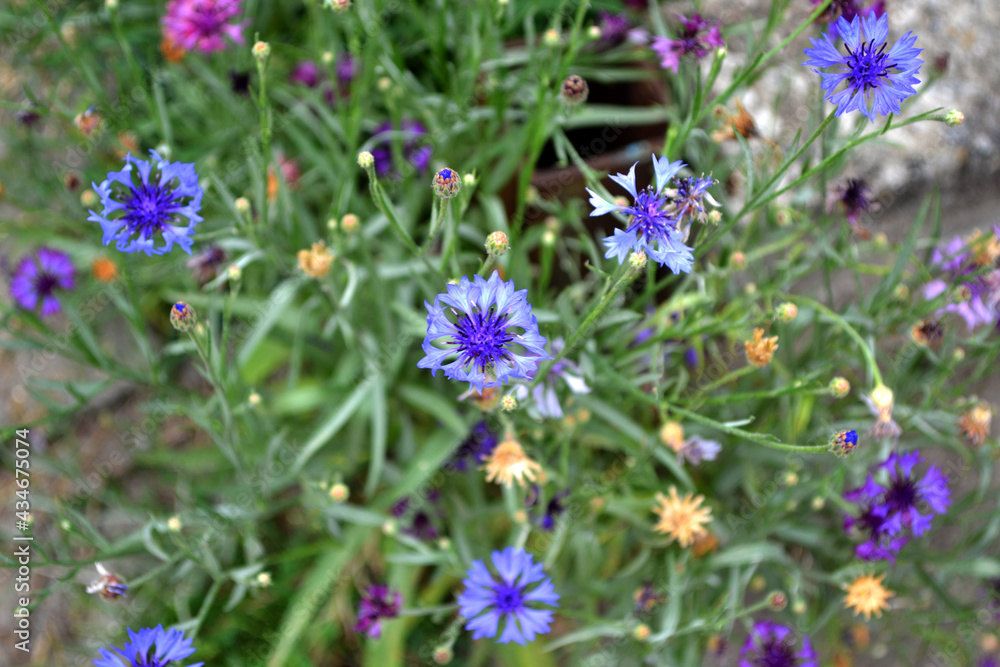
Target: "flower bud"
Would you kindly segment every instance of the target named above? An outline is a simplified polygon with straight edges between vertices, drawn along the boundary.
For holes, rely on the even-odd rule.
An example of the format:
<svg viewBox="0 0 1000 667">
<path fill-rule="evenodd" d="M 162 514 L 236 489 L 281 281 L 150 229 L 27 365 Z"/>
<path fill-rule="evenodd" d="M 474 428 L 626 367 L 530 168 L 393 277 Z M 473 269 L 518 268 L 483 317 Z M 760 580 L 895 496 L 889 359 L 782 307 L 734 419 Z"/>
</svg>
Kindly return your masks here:
<svg viewBox="0 0 1000 667">
<path fill-rule="evenodd" d="M 324 0 L 324 5 L 337 13 L 342 13 L 346 11 L 350 8 L 351 4 L 350 0 Z"/>
<path fill-rule="evenodd" d="M 265 588 L 270 586 L 272 582 L 271 575 L 267 572 L 261 572 L 257 574 L 256 581 L 259 586 Z"/>
<path fill-rule="evenodd" d="M 240 280 L 242 276 L 242 271 L 239 266 L 234 264 L 228 267 L 227 272 L 229 280 L 234 282 Z"/>
<path fill-rule="evenodd" d="M 774 591 L 769 594 L 767 602 L 768 606 L 774 611 L 781 611 L 787 606 L 788 600 L 786 595 L 780 591 Z"/>
<path fill-rule="evenodd" d="M 177 533 L 181 531 L 183 525 L 179 517 L 173 516 L 168 519 L 167 524 L 168 529 L 172 532 Z"/>
<path fill-rule="evenodd" d="M 443 199 L 450 199 L 456 196 L 460 192 L 462 183 L 461 177 L 455 170 L 448 168 L 443 168 L 435 174 L 432 183 L 432 188 L 435 194 Z"/>
<path fill-rule="evenodd" d="M 629 264 L 632 270 L 637 271 L 641 270 L 646 267 L 648 260 L 646 254 L 642 252 L 632 252 L 629 257 Z"/>
<path fill-rule="evenodd" d="M 516 409 L 518 404 L 516 398 L 511 395 L 505 395 L 501 400 L 501 410 L 505 412 L 510 412 Z"/>
<path fill-rule="evenodd" d="M 945 123 L 949 126 L 954 127 L 961 124 L 964 120 L 964 114 L 960 111 L 956 109 L 950 109 L 945 115 Z"/>
<path fill-rule="evenodd" d="M 344 215 L 340 222 L 341 228 L 345 233 L 352 234 L 359 230 L 359 220 L 357 215 L 349 213 L 349 214 Z"/>
<path fill-rule="evenodd" d="M 721 222 L 722 218 L 722 213 L 717 209 L 711 211 L 708 215 L 708 221 L 710 224 L 717 225 Z"/>
<path fill-rule="evenodd" d="M 252 54 L 258 61 L 262 61 L 266 59 L 270 56 L 271 50 L 268 42 L 258 41 L 252 46 Z"/>
<path fill-rule="evenodd" d="M 350 492 L 348 487 L 342 483 L 339 482 L 331 486 L 329 493 L 330 498 L 337 503 L 343 503 L 349 498 Z"/>
<path fill-rule="evenodd" d="M 554 29 L 549 29 L 545 31 L 543 37 L 543 41 L 545 45 L 550 46 L 557 46 L 560 41 L 560 35 L 558 31 Z"/>
<path fill-rule="evenodd" d="M 644 624 L 640 624 L 633 629 L 632 634 L 635 639 L 639 641 L 645 641 L 650 637 L 651 631 L 648 625 Z"/>
<path fill-rule="evenodd" d="M 832 396 L 836 398 L 844 398 L 850 391 L 850 382 L 845 378 L 839 376 L 832 379 L 829 384 L 828 388 Z"/>
<path fill-rule="evenodd" d="M 777 336 L 765 338 L 763 329 L 755 328 L 752 341 L 745 341 L 745 348 L 746 354 L 750 363 L 759 368 L 763 368 L 771 362 L 774 353 L 778 346 L 777 342 L 779 338 Z"/>
<path fill-rule="evenodd" d="M 736 271 L 740 271 L 744 269 L 746 265 L 746 258 L 744 253 L 740 251 L 735 251 L 730 257 L 729 265 Z"/>
<path fill-rule="evenodd" d="M 255 392 L 251 392 L 248 397 L 248 404 L 252 407 L 257 407 L 261 402 L 261 397 L 259 393 Z"/>
<path fill-rule="evenodd" d="M 577 75 L 570 75 L 563 81 L 561 89 L 561 95 L 566 102 L 572 105 L 579 104 L 585 102 L 589 94 L 589 86 L 583 78 Z"/>
<path fill-rule="evenodd" d="M 234 205 L 234 209 L 242 215 L 248 214 L 251 209 L 250 201 L 245 197 L 240 197 L 235 200 Z"/>
<path fill-rule="evenodd" d="M 170 314 L 170 322 L 175 329 L 182 332 L 188 332 L 197 322 L 197 316 L 195 312 L 189 305 L 184 302 L 176 302 L 172 308 Z"/>
<path fill-rule="evenodd" d="M 440 665 L 449 664 L 453 658 L 453 652 L 451 648 L 447 646 L 439 646 L 433 649 L 433 658 L 435 662 Z"/>
<path fill-rule="evenodd" d="M 334 55 L 332 51 L 325 51 L 321 56 L 321 62 L 326 65 L 331 65 L 334 61 Z"/>
<path fill-rule="evenodd" d="M 672 449 L 675 452 L 680 452 L 683 447 L 684 441 L 684 430 L 680 423 L 673 421 L 666 421 L 660 429 L 659 435 L 661 442 Z"/>
<path fill-rule="evenodd" d="M 909 288 L 905 284 L 899 283 L 894 289 L 894 295 L 897 299 L 901 300 L 905 300 L 909 298 Z"/>
<path fill-rule="evenodd" d="M 787 302 L 780 304 L 776 312 L 778 318 L 781 322 L 788 323 L 795 319 L 798 313 L 798 307 L 793 303 Z"/>
<path fill-rule="evenodd" d="M 488 237 L 485 244 L 486 249 L 490 255 L 500 256 L 506 253 L 510 249 L 509 240 L 506 234 L 501 231 L 493 231 Z"/>
<path fill-rule="evenodd" d="M 850 455 L 858 445 L 858 439 L 856 431 L 852 430 L 845 430 L 834 434 L 829 443 L 829 450 L 836 455 L 841 457 Z"/>
<path fill-rule="evenodd" d="M 368 151 L 361 151 L 358 155 L 357 162 L 359 166 L 366 170 L 370 170 L 374 165 L 374 158 L 372 153 Z"/>
<path fill-rule="evenodd" d="M 84 208 L 93 208 L 99 203 L 99 199 L 96 193 L 92 190 L 86 190 L 81 193 L 80 198 L 81 203 Z"/>
</svg>

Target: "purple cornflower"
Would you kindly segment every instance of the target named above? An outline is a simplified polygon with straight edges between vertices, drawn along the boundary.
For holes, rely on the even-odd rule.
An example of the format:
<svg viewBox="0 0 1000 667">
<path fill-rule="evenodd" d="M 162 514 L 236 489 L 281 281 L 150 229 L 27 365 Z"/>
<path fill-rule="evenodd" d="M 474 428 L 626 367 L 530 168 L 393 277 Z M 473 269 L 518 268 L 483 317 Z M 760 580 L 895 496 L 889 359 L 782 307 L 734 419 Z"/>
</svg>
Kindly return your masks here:
<svg viewBox="0 0 1000 667">
<path fill-rule="evenodd" d="M 948 274 L 949 280 L 937 279 L 923 286 L 924 299 L 934 299 L 947 291 L 950 284 L 968 291 L 968 298 L 958 303 L 948 303 L 938 310 L 938 314 L 949 312 L 957 313 L 964 319 L 970 331 L 980 324 L 1000 325 L 1000 269 L 996 268 L 997 259 L 1000 254 L 1000 226 L 993 225 L 993 237 L 975 236 L 967 242 L 960 237 L 955 237 L 942 249 L 937 249 L 932 256 L 932 265 Z M 981 274 L 982 269 L 991 269 L 987 273 Z M 978 272 L 982 275 L 971 275 Z"/>
<path fill-rule="evenodd" d="M 803 636 L 801 649 L 796 650 L 795 639 L 789 627 L 769 621 L 756 622 L 740 653 L 739 667 L 819 667 L 818 659 L 808 636 Z"/>
<path fill-rule="evenodd" d="M 684 244 L 680 227 L 684 221 L 672 207 L 674 203 L 666 189 L 671 180 L 684 165 L 681 161 L 670 163 L 666 157 L 657 158 L 652 155 L 657 186 L 649 186 L 643 190 L 637 190 L 635 179 L 636 162 L 631 168 L 628 175 L 618 174 L 609 177 L 629 192 L 634 200 L 634 206 L 624 206 L 606 201 L 588 188 L 587 192 L 591 195 L 590 204 L 595 207 L 590 216 L 600 216 L 616 211 L 630 217 L 630 223 L 626 230 L 616 229 L 613 236 L 602 239 L 607 249 L 606 258 L 617 257 L 621 265 L 630 252 L 644 252 L 646 256 L 675 273 L 690 272 L 694 261 L 692 249 Z"/>
<path fill-rule="evenodd" d="M 161 20 L 165 37 L 185 51 L 199 51 L 206 53 L 224 50 L 227 45 L 223 38 L 227 37 L 237 44 L 244 44 L 242 30 L 248 21 L 241 23 L 229 23 L 240 13 L 242 0 L 171 0 L 167 5 L 166 14 Z"/>
<path fill-rule="evenodd" d="M 707 190 L 716 183 L 715 178 L 703 176 L 699 178 L 687 178 L 680 181 L 677 186 L 676 190 L 671 192 L 672 200 L 670 207 L 677 219 L 691 221 L 697 219 L 704 222 L 708 217 L 703 204 L 706 196 L 710 202 L 714 202 Z"/>
<path fill-rule="evenodd" d="M 289 75 L 289 81 L 303 85 L 309 88 L 315 88 L 319 81 L 320 73 L 317 63 L 311 60 L 305 60 L 296 64 Z"/>
<path fill-rule="evenodd" d="M 989 656 L 981 656 L 977 664 L 977 667 L 1000 667 L 1000 663 L 998 663 L 997 658 Z"/>
<path fill-rule="evenodd" d="M 9 288 L 12 297 L 24 310 L 34 310 L 41 302 L 41 316 L 46 317 L 61 311 L 59 302 L 54 293 L 58 289 L 69 290 L 74 288 L 74 268 L 68 255 L 53 249 L 44 247 L 39 249 L 36 256 L 23 258 L 12 275 Z"/>
<path fill-rule="evenodd" d="M 94 660 L 95 667 L 165 667 L 175 661 L 182 661 L 197 650 L 191 646 L 193 640 L 184 638 L 184 633 L 181 629 L 164 630 L 161 624 L 155 628 L 141 630 L 137 633 L 128 628 L 130 642 L 126 642 L 121 650 L 111 647 L 119 656 L 106 649 L 98 649 L 102 657 Z M 206 663 L 201 662 L 188 665 L 186 667 L 201 667 Z"/>
<path fill-rule="evenodd" d="M 601 34 L 600 38 L 603 43 L 609 46 L 615 46 L 624 42 L 627 38 L 630 27 L 630 22 L 628 18 L 625 14 L 612 14 L 603 10 L 599 12 L 599 25 Z"/>
<path fill-rule="evenodd" d="M 218 269 L 226 260 L 226 252 L 219 246 L 211 244 L 201 252 L 195 255 L 186 263 L 186 267 L 192 271 L 192 274 L 202 287 L 203 286 L 218 276 Z"/>
<path fill-rule="evenodd" d="M 447 285 L 447 293 L 437 295 L 433 305 L 425 301 L 428 328 L 422 347 L 426 356 L 418 362 L 418 368 L 432 369 L 432 377 L 440 368 L 449 379 L 467 382 L 481 394 L 485 388 L 501 386 L 514 379 L 532 379 L 539 362 L 549 358 L 544 348 L 547 339 L 539 333 L 536 319 L 526 298 L 527 290 L 516 291 L 513 281 L 504 282 L 495 270 L 488 281 L 477 275 L 472 282 L 463 275 L 459 285 Z"/>
<path fill-rule="evenodd" d="M 849 531 L 856 526 L 868 535 L 868 539 L 855 548 L 856 556 L 864 560 L 882 560 L 895 561 L 895 555 L 908 540 L 910 534 L 918 538 L 930 529 L 933 515 L 946 513 L 950 500 L 947 477 L 932 464 L 922 478 L 914 477 L 913 468 L 921 461 L 919 451 L 904 453 L 894 453 L 872 470 L 863 487 L 844 493 L 844 499 L 862 506 L 861 515 L 845 517 L 845 530 Z M 873 476 L 884 470 L 885 485 L 877 483 Z M 916 508 L 924 502 L 931 511 L 922 515 Z"/>
<path fill-rule="evenodd" d="M 553 611 L 529 606 L 529 603 L 539 603 L 556 607 L 559 599 L 549 578 L 544 575 L 542 563 L 535 564 L 531 555 L 519 548 L 508 547 L 502 552 L 492 552 L 492 562 L 499 575 L 499 580 L 489 571 L 482 561 L 474 561 L 463 583 L 467 587 L 458 598 L 460 613 L 467 621 L 465 629 L 473 631 L 473 639 L 498 636 L 500 622 L 505 620 L 505 626 L 496 643 L 514 642 L 523 645 L 534 640 L 536 635 L 548 633 Z"/>
<path fill-rule="evenodd" d="M 376 128 L 372 137 L 374 144 L 371 152 L 375 160 L 375 168 L 378 175 L 383 176 L 388 174 L 394 170 L 392 145 L 396 136 L 401 139 L 402 155 L 418 172 L 423 173 L 428 168 L 432 153 L 431 147 L 425 144 L 422 138 L 427 132 L 424 126 L 418 121 L 404 118 L 401 122 L 398 130 L 389 122 L 384 123 Z"/>
<path fill-rule="evenodd" d="M 122 171 L 108 173 L 108 178 L 99 185 L 92 184 L 104 208 L 100 214 L 90 210 L 88 220 L 100 223 L 103 229 L 103 245 L 116 241 L 116 248 L 123 252 L 145 252 L 148 256 L 166 254 L 176 242 L 186 253 L 190 254 L 196 225 L 204 219 L 199 214 L 203 194 L 193 163 L 168 162 L 155 151 L 151 150 L 152 162 L 125 155 L 126 166 Z M 159 247 L 154 246 L 154 237 L 159 232 L 165 244 Z M 151 182 L 150 175 L 154 162 L 159 177 Z M 133 166 L 139 172 L 141 182 L 135 183 Z M 116 192 L 112 188 L 112 182 L 124 187 Z M 113 218 L 109 217 L 120 211 L 123 215 Z"/>
<path fill-rule="evenodd" d="M 703 461 L 714 461 L 721 450 L 721 444 L 701 437 L 697 435 L 692 435 L 684 441 L 683 445 L 677 453 L 679 459 L 685 460 L 692 465 L 698 465 Z"/>
<path fill-rule="evenodd" d="M 543 418 L 560 418 L 564 416 L 556 391 L 556 379 L 562 379 L 573 394 L 584 394 L 592 391 L 580 375 L 580 370 L 576 363 L 563 358 L 553 365 L 543 382 L 529 389 L 533 401 L 530 409 Z M 528 397 L 529 387 L 524 384 L 519 384 L 514 393 L 519 401 L 523 401 Z M 560 338 L 554 340 L 551 347 L 553 354 L 558 354 L 564 347 L 564 340 Z"/>
<path fill-rule="evenodd" d="M 711 49 L 725 46 L 718 24 L 710 23 L 702 18 L 699 14 L 695 13 L 690 19 L 681 15 L 676 16 L 684 28 L 678 38 L 673 40 L 665 37 L 657 37 L 653 39 L 652 48 L 661 58 L 660 66 L 664 69 L 671 69 L 674 73 L 678 73 L 681 56 L 690 55 L 697 59 L 705 57 Z"/>
<path fill-rule="evenodd" d="M 845 44 L 846 56 L 839 52 L 832 36 L 824 32 L 819 40 L 810 38 L 813 47 L 803 50 L 809 59 L 801 64 L 811 67 L 821 78 L 821 88 L 826 91 L 825 99 L 836 106 L 836 117 L 855 109 L 874 122 L 876 115 L 900 114 L 900 102 L 916 92 L 913 86 L 919 82 L 916 76 L 923 61 L 917 58 L 922 49 L 912 48 L 918 37 L 909 31 L 886 52 L 888 33 L 888 14 L 878 17 L 871 15 L 864 17 L 856 16 L 849 22 L 842 17 L 837 20 L 836 27 Z M 836 88 L 846 81 L 845 90 L 835 92 Z M 832 72 L 822 73 L 820 68 L 835 68 Z"/>
<path fill-rule="evenodd" d="M 491 431 L 485 422 L 479 422 L 472 429 L 469 435 L 458 448 L 449 461 L 444 466 L 446 470 L 463 472 L 469 469 L 477 467 L 485 463 L 496 446 L 498 442 L 497 436 Z"/>
<path fill-rule="evenodd" d="M 570 489 L 565 489 L 553 495 L 545 504 L 543 513 L 538 512 L 541 506 L 541 496 L 540 489 L 537 485 L 533 485 L 525 502 L 530 514 L 535 522 L 545 531 L 550 532 L 554 530 L 558 516 L 566 509 L 562 501 L 570 494 Z"/>
<path fill-rule="evenodd" d="M 395 618 L 399 614 L 402 604 L 401 594 L 397 591 L 392 591 L 385 585 L 374 584 L 369 586 L 362 596 L 358 611 L 358 620 L 354 628 L 355 632 L 361 632 L 373 639 L 378 639 L 381 635 L 381 618 Z"/>
</svg>

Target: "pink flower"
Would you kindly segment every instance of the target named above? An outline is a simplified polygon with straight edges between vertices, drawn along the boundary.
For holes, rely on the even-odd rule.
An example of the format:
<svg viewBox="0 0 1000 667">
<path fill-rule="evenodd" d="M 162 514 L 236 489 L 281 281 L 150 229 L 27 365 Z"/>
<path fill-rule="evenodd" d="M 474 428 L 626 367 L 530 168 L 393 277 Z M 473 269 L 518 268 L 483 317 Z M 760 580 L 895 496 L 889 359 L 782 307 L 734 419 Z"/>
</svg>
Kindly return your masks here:
<svg viewBox="0 0 1000 667">
<path fill-rule="evenodd" d="M 653 39 L 652 48 L 661 58 L 661 67 L 665 69 L 671 69 L 677 74 L 681 56 L 689 54 L 698 59 L 705 57 L 711 50 L 725 45 L 718 25 L 710 23 L 702 18 L 699 14 L 693 14 L 690 19 L 683 16 L 677 17 L 684 27 L 677 40 L 672 40 L 665 37 L 657 37 Z"/>
<path fill-rule="evenodd" d="M 241 11 L 241 0 L 171 0 L 167 6 L 167 13 L 161 20 L 165 37 L 186 51 L 198 51 L 205 53 L 225 50 L 228 46 L 222 37 L 226 36 L 236 44 L 244 44 L 242 30 L 249 21 L 238 23 L 229 22 Z"/>
</svg>

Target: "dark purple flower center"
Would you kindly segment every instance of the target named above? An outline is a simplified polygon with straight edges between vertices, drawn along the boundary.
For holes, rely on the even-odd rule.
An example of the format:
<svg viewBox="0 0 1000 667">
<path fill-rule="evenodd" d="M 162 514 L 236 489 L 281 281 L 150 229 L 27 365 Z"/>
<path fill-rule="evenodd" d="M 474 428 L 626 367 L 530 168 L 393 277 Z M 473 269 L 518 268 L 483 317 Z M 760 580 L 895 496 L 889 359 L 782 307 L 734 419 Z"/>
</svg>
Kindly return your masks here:
<svg viewBox="0 0 1000 667">
<path fill-rule="evenodd" d="M 884 503 L 889 509 L 889 515 L 905 511 L 914 507 L 918 501 L 919 493 L 914 481 L 908 478 L 900 478 L 895 480 L 886 492 Z"/>
<path fill-rule="evenodd" d="M 871 204 L 869 197 L 869 193 L 866 182 L 860 179 L 849 179 L 845 186 L 841 200 L 847 210 L 848 214 L 855 214 L 868 210 Z"/>
<path fill-rule="evenodd" d="M 503 613 L 513 613 L 519 611 L 523 608 L 523 599 L 520 588 L 508 586 L 503 583 L 497 583 L 494 587 L 494 603 L 498 612 Z"/>
<path fill-rule="evenodd" d="M 463 365 L 472 362 L 481 373 L 512 357 L 511 352 L 504 347 L 516 337 L 507 329 L 508 314 L 498 315 L 492 306 L 486 313 L 478 312 L 462 315 L 456 324 L 457 335 L 453 340 L 463 358 Z"/>
<path fill-rule="evenodd" d="M 776 640 L 772 638 L 766 642 L 753 662 L 755 667 L 794 667 L 799 663 L 793 647 L 788 642 Z"/>
<path fill-rule="evenodd" d="M 652 186 L 638 192 L 634 206 L 625 208 L 624 212 L 632 217 L 632 222 L 627 231 L 635 231 L 639 237 L 644 237 L 648 240 L 659 239 L 666 235 L 668 226 L 672 226 L 673 221 L 670 215 L 663 210 L 666 203 L 665 199 L 659 196 L 653 191 Z"/>
<path fill-rule="evenodd" d="M 47 272 L 43 271 L 36 276 L 34 284 L 35 291 L 40 298 L 50 296 L 59 283 L 59 278 Z"/>
<path fill-rule="evenodd" d="M 215 35 L 220 32 L 223 25 L 232 12 L 225 8 L 221 7 L 214 3 L 210 3 L 207 7 L 203 4 L 195 10 L 195 14 L 192 18 L 192 22 L 199 33 L 204 36 L 209 37 Z"/>
<path fill-rule="evenodd" d="M 159 231 L 171 221 L 171 214 L 177 210 L 174 193 L 171 189 L 152 184 L 147 185 L 141 183 L 131 188 L 132 196 L 125 203 L 126 214 L 124 218 L 130 233 L 136 233 L 145 238 L 151 238 L 155 232 Z"/>
<path fill-rule="evenodd" d="M 851 71 L 848 78 L 852 87 L 856 89 L 862 89 L 867 93 L 870 88 L 878 88 L 882 83 L 882 79 L 888 76 L 888 70 L 896 66 L 896 62 L 887 62 L 888 57 L 885 51 L 886 43 L 882 42 L 876 51 L 874 40 L 870 40 L 860 45 L 858 49 L 853 53 L 845 43 L 845 48 L 850 56 L 847 63 Z"/>
</svg>

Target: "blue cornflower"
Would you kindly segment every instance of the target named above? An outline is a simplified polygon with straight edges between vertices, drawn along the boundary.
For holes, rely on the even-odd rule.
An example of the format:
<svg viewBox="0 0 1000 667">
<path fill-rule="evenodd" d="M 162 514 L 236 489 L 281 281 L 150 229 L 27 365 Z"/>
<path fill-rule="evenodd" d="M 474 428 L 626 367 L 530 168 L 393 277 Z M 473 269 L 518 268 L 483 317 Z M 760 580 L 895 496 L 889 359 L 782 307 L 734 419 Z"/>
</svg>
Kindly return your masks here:
<svg viewBox="0 0 1000 667">
<path fill-rule="evenodd" d="M 418 368 L 431 368 L 433 376 L 440 368 L 449 379 L 467 382 L 481 394 L 484 388 L 500 386 L 513 379 L 532 379 L 539 362 L 549 358 L 544 348 L 547 339 L 539 333 L 537 321 L 526 298 L 527 290 L 516 291 L 513 281 L 504 282 L 495 271 L 488 280 L 475 275 L 474 282 L 463 276 L 458 285 L 448 285 L 446 294 L 438 294 L 433 305 L 425 301 L 428 329 L 422 346 L 426 356 L 418 362 Z"/>
<path fill-rule="evenodd" d="M 192 639 L 185 639 L 181 629 L 164 630 L 161 624 L 155 628 L 141 630 L 137 633 L 128 628 L 131 642 L 126 642 L 122 650 L 112 647 L 121 657 L 106 649 L 99 649 L 102 658 L 94 660 L 95 667 L 165 667 L 175 661 L 182 661 L 197 650 L 191 646 Z M 188 665 L 186 667 L 201 667 L 206 663 L 201 662 Z"/>
<path fill-rule="evenodd" d="M 893 563 L 896 555 L 909 538 L 909 533 L 918 538 L 929 530 L 934 514 L 945 514 L 951 501 L 947 477 L 932 464 L 922 478 L 913 475 L 913 468 L 921 461 L 919 451 L 904 453 L 894 453 L 872 470 L 863 486 L 843 494 L 846 500 L 862 504 L 863 508 L 859 517 L 849 516 L 845 518 L 845 530 L 849 531 L 856 526 L 868 533 L 867 541 L 855 547 L 856 557 L 866 560 L 887 560 Z M 884 471 L 889 475 L 885 485 L 879 484 L 873 477 L 880 471 Z M 929 514 L 921 514 L 916 508 L 924 502 L 929 509 Z"/>
<path fill-rule="evenodd" d="M 684 164 L 678 161 L 672 163 L 665 157 L 657 158 L 653 155 L 656 183 L 655 190 L 651 185 L 641 191 L 636 188 L 635 175 L 636 162 L 631 168 L 628 175 L 618 174 L 609 177 L 624 188 L 633 196 L 634 202 L 633 206 L 623 206 L 605 200 L 588 188 L 588 192 L 591 196 L 590 202 L 594 209 L 590 216 L 600 216 L 616 211 L 630 217 L 630 223 L 625 230 L 616 229 L 613 236 L 602 239 L 607 249 L 606 258 L 617 257 L 621 265 L 631 252 L 644 252 L 647 256 L 675 273 L 690 272 L 694 261 L 692 249 L 684 244 L 680 227 L 684 218 L 671 206 L 674 202 L 665 190 L 671 181 Z"/>
<path fill-rule="evenodd" d="M 529 607 L 531 602 L 558 607 L 559 596 L 555 592 L 550 578 L 544 576 L 542 563 L 535 564 L 532 557 L 524 549 L 509 547 L 502 552 L 492 552 L 492 561 L 500 577 L 496 578 L 480 560 L 474 561 L 464 581 L 466 588 L 458 598 L 460 613 L 467 621 L 465 628 L 473 631 L 473 639 L 497 636 L 502 619 L 507 621 L 497 643 L 515 642 L 522 645 L 535 639 L 536 634 L 548 633 L 553 611 Z"/>
<path fill-rule="evenodd" d="M 803 636 L 801 649 L 796 651 L 794 635 L 789 627 L 769 621 L 762 621 L 754 624 L 752 631 L 740 653 L 739 667 L 818 667 L 817 655 L 808 636 Z"/>
<path fill-rule="evenodd" d="M 56 294 L 58 290 L 73 290 L 74 284 L 75 270 L 69 256 L 60 251 L 44 247 L 38 250 L 36 257 L 26 257 L 19 263 L 10 280 L 10 293 L 19 306 L 27 310 L 34 310 L 41 304 L 41 316 L 46 317 L 59 313 L 61 307 Z"/>
<path fill-rule="evenodd" d="M 909 31 L 886 52 L 888 32 L 888 14 L 863 16 L 856 16 L 849 22 L 842 17 L 836 21 L 837 32 L 843 40 L 847 54 L 843 56 L 838 50 L 831 35 L 824 33 L 819 40 L 810 38 L 813 47 L 803 50 L 809 59 L 801 64 L 812 67 L 822 77 L 821 88 L 826 91 L 826 99 L 836 106 L 836 117 L 855 109 L 874 122 L 876 114 L 882 116 L 900 112 L 900 102 L 915 93 L 914 84 L 920 83 L 916 76 L 923 61 L 917 58 L 922 49 L 912 48 L 917 38 Z M 848 86 L 840 92 L 833 92 L 844 81 Z M 819 68 L 838 68 L 825 74 Z"/>
<path fill-rule="evenodd" d="M 204 219 L 199 214 L 203 194 L 193 163 L 168 162 L 155 151 L 151 150 L 152 162 L 125 155 L 126 166 L 122 171 L 108 173 L 108 178 L 99 185 L 93 184 L 93 188 L 100 197 L 103 211 L 99 214 L 91 210 L 87 220 L 100 223 L 103 230 L 103 244 L 108 245 L 115 240 L 117 249 L 123 252 L 145 252 L 148 256 L 166 254 L 176 242 L 186 253 L 190 254 L 196 225 Z M 157 247 L 154 240 L 158 232 L 165 244 Z M 154 163 L 159 177 L 151 181 L 150 176 Z M 133 166 L 139 171 L 140 183 L 134 181 Z M 125 189 L 113 190 L 112 183 L 119 183 Z"/>
</svg>

